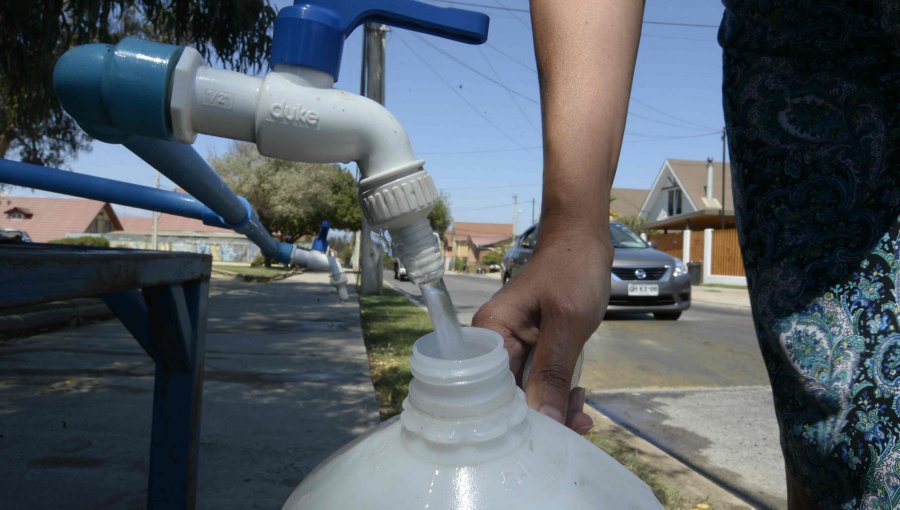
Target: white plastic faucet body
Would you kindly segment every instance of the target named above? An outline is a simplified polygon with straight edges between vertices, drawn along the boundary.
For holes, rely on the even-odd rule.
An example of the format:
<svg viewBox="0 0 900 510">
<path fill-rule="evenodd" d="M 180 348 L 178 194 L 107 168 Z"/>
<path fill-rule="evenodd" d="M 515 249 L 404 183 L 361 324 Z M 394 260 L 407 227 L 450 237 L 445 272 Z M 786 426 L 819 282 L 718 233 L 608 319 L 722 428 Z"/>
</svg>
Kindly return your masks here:
<svg viewBox="0 0 900 510">
<path fill-rule="evenodd" d="M 367 98 L 333 88 L 333 79 L 326 73 L 303 67 L 280 65 L 263 78 L 207 67 L 197 50 L 186 48 L 178 62 L 173 77 L 170 108 L 174 135 L 180 142 L 193 143 L 197 133 L 201 133 L 255 143 L 261 154 L 278 159 L 316 163 L 358 162 L 363 178 L 360 183 L 360 203 L 372 229 L 388 229 L 397 243 L 399 255 L 414 281 L 427 281 L 443 275 L 440 248 L 432 239 L 427 216 L 439 198 L 430 175 L 423 168 L 424 162 L 415 158 L 406 132 L 395 118 L 381 105 Z"/>
</svg>

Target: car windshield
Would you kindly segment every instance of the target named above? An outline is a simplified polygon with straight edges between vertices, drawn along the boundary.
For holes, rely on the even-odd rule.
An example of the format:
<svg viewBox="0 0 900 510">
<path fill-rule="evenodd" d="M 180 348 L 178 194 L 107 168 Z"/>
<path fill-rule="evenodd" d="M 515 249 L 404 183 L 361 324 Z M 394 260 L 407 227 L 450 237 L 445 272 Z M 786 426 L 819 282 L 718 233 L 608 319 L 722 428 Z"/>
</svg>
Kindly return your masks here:
<svg viewBox="0 0 900 510">
<path fill-rule="evenodd" d="M 612 222 L 610 224 L 610 232 L 612 244 L 614 248 L 646 248 L 647 244 L 636 234 L 631 230 L 620 223 Z"/>
</svg>

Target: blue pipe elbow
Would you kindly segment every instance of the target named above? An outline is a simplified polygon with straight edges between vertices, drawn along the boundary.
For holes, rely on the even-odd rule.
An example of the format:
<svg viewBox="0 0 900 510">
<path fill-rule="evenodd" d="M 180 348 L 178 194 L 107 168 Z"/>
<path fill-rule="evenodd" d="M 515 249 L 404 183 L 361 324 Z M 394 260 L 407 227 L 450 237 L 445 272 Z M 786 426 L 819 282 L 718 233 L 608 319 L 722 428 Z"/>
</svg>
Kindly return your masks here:
<svg viewBox="0 0 900 510">
<path fill-rule="evenodd" d="M 88 134 L 95 138 L 108 143 L 124 143 L 135 135 L 165 140 L 173 139 L 169 106 L 171 91 L 171 76 L 183 50 L 182 47 L 130 38 L 126 38 L 114 46 L 106 44 L 89 44 L 70 49 L 56 62 L 53 75 L 53 85 L 62 106 Z"/>
</svg>

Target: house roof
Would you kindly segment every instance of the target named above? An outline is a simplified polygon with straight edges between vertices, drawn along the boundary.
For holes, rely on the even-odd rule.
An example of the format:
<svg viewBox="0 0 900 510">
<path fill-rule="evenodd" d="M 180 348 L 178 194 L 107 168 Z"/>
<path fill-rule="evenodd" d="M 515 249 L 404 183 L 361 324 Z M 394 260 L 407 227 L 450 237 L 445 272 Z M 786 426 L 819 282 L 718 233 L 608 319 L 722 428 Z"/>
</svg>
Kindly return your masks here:
<svg viewBox="0 0 900 510">
<path fill-rule="evenodd" d="M 511 239 L 513 236 L 513 225 L 504 223 L 485 223 L 463 222 L 454 222 L 453 226 L 445 233 L 445 239 L 450 240 L 455 237 L 457 241 L 470 238 L 472 243 L 478 246 L 487 246 Z"/>
<path fill-rule="evenodd" d="M 707 174 L 707 161 L 702 161 L 667 159 L 669 165 L 683 186 L 683 191 L 687 193 L 693 203 L 697 205 L 698 209 L 704 209 L 702 199 L 706 196 Z M 722 203 L 722 162 L 713 161 L 713 198 Z M 730 164 L 725 163 L 725 194 L 724 207 L 727 214 L 733 215 L 733 205 L 731 189 L 731 181 Z M 719 205 L 715 209 L 720 210 Z"/>
<path fill-rule="evenodd" d="M 113 230 L 121 230 L 121 223 L 109 203 L 99 201 L 77 198 L 20 197 L 14 196 L 2 196 L 0 200 L 0 209 L 7 212 L 13 209 L 26 210 L 33 215 L 26 219 L 8 219 L 5 214 L 0 217 L 0 228 L 12 228 L 26 231 L 35 242 L 44 242 L 63 238 L 69 233 L 85 233 L 100 212 L 105 210 L 111 221 Z"/>
<path fill-rule="evenodd" d="M 712 203 L 706 199 L 708 172 L 708 163 L 704 160 L 690 160 L 666 159 L 650 191 L 644 201 L 641 212 L 648 214 L 644 210 L 664 191 L 663 184 L 673 180 L 685 195 L 684 200 L 690 204 L 689 212 L 647 222 L 646 226 L 650 228 L 684 228 L 688 226 L 693 229 L 716 228 L 721 225 L 722 203 L 722 162 L 713 161 L 713 170 Z M 731 182 L 730 164 L 725 163 L 725 188 L 724 205 L 725 227 L 734 227 L 734 211 Z"/>
<path fill-rule="evenodd" d="M 198 233 L 234 233 L 233 230 L 206 225 L 200 220 L 164 213 L 160 213 L 158 218 L 157 231 L 167 233 L 183 232 Z M 121 218 L 123 226 L 123 231 L 127 233 L 137 233 L 148 234 L 152 233 L 152 217 L 138 216 L 124 216 Z M 177 193 L 188 194 L 184 189 L 177 187 L 172 191 Z"/>
<path fill-rule="evenodd" d="M 611 197 L 615 199 L 611 204 L 611 209 L 615 214 L 616 217 L 625 217 L 635 215 L 639 213 L 649 191 L 644 189 L 622 188 L 612 188 L 611 193 Z"/>
<path fill-rule="evenodd" d="M 160 213 L 157 226 L 158 232 L 168 232 L 219 233 L 232 233 L 232 230 L 206 225 L 200 220 L 167 214 L 165 213 Z M 122 230 L 127 233 L 137 233 L 148 234 L 152 232 L 152 217 L 124 216 L 120 218 L 123 226 Z"/>
</svg>

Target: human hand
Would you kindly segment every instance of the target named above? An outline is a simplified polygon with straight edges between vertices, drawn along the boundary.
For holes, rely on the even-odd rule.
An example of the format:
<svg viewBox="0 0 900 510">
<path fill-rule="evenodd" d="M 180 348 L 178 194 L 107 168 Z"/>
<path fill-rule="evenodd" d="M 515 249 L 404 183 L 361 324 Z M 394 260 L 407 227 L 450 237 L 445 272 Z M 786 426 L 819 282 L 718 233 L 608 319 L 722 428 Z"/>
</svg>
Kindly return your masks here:
<svg viewBox="0 0 900 510">
<path fill-rule="evenodd" d="M 491 298 L 473 317 L 473 326 L 489 328 L 501 334 L 510 358 L 510 368 L 520 386 L 524 365 L 529 353 L 533 350 L 533 361 L 526 387 L 526 394 L 529 406 L 582 434 L 590 430 L 593 420 L 583 412 L 584 388 L 571 388 L 572 375 L 584 344 L 599 325 L 608 303 L 610 287 L 610 269 L 613 251 L 607 235 L 564 232 L 554 233 L 542 231 L 538 246 L 524 269 Z"/>
</svg>

